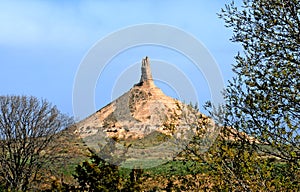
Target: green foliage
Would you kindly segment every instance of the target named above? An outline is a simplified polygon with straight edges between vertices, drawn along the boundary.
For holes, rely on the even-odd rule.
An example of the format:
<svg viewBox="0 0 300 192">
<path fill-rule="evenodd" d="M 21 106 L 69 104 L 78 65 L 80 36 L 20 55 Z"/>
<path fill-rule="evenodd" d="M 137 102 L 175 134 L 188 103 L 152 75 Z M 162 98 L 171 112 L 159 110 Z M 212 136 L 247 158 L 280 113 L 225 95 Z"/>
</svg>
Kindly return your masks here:
<svg viewBox="0 0 300 192">
<path fill-rule="evenodd" d="M 76 174 L 74 174 L 74 178 L 78 180 L 79 186 L 79 190 L 82 191 L 119 191 L 121 179 L 119 175 L 119 170 L 117 165 L 114 165 L 110 164 L 101 158 L 96 154 L 93 151 L 90 158 L 90 161 L 86 161 L 76 167 Z"/>
<path fill-rule="evenodd" d="M 218 139 L 208 153 L 202 156 L 201 161 L 207 162 L 207 173 L 212 179 L 212 190 L 243 191 L 285 191 L 299 189 L 298 181 L 300 172 L 296 168 L 295 166 L 289 163 L 283 162 L 279 159 L 271 156 L 262 156 L 257 149 L 256 146 L 245 140 L 240 138 L 233 134 L 231 130 L 227 129 L 223 129 Z"/>
<path fill-rule="evenodd" d="M 189 174 L 193 174 L 202 173 L 206 171 L 202 169 L 203 165 L 196 161 L 190 160 L 184 160 L 182 161 L 178 160 L 174 160 L 166 163 L 153 168 L 146 169 L 145 171 L 151 175 L 151 176 L 155 176 L 159 175 L 164 176 L 173 176 L 171 175 L 177 176 L 175 175 L 183 176 Z"/>
<path fill-rule="evenodd" d="M 225 7 L 219 16 L 225 21 L 226 26 L 233 29 L 233 36 L 231 40 L 242 45 L 244 51 L 236 56 L 236 62 L 233 67 L 236 77 L 230 82 L 225 91 L 225 104 L 221 110 L 208 105 L 210 111 L 217 123 L 223 126 L 220 136 L 215 144 L 205 156 L 199 157 L 200 161 L 208 162 L 211 170 L 209 174 L 212 180 L 214 190 L 237 191 L 298 191 L 300 187 L 299 181 L 300 173 L 300 96 L 300 30 L 300 0 L 285 1 L 279 0 L 244 0 L 241 8 L 236 7 L 233 2 Z"/>
<path fill-rule="evenodd" d="M 133 169 L 129 172 L 129 176 L 123 174 L 119 166 L 109 163 L 92 151 L 91 152 L 90 158 L 77 166 L 73 175 L 77 181 L 77 185 L 73 185 L 62 182 L 62 183 L 56 181 L 52 183 L 51 189 L 45 191 L 92 191 L 96 192 L 115 191 L 121 191 L 128 192 L 141 191 L 143 185 L 141 185 L 145 178 L 144 175 L 143 170 L 139 169 Z"/>
<path fill-rule="evenodd" d="M 225 93 L 226 105 L 226 115 L 224 118 L 228 126 L 237 128 L 251 136 L 255 137 L 262 143 L 268 144 L 277 150 L 265 150 L 265 152 L 291 162 L 297 162 L 300 158 L 300 110 L 300 43 L 300 0 L 285 1 L 279 0 L 245 0 L 241 11 L 233 4 L 227 5 L 220 15 L 225 21 L 228 27 L 233 28 L 234 33 L 232 39 L 233 42 L 237 42 L 241 44 L 244 50 L 243 54 L 236 55 L 236 64 L 232 67 L 237 76 L 230 83 Z"/>
</svg>

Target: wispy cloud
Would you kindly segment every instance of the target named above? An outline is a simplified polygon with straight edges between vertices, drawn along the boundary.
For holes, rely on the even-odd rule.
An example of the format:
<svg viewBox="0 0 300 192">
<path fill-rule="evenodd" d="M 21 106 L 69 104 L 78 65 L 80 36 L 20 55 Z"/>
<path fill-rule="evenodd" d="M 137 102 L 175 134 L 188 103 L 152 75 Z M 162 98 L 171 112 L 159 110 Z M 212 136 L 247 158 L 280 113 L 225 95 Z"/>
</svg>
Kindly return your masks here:
<svg viewBox="0 0 300 192">
<path fill-rule="evenodd" d="M 0 44 L 5 44 L 21 46 L 37 45 L 58 46 L 68 46 L 72 47 L 77 46 L 94 41 L 113 31 L 130 25 L 144 23 L 165 23 L 188 29 L 199 33 L 199 28 L 204 32 L 210 30 L 214 22 L 210 22 L 210 19 L 216 19 L 211 17 L 204 16 L 210 14 L 207 9 L 209 3 L 205 4 L 200 1 L 189 2 L 177 1 L 82 1 L 2 1 L 0 5 Z"/>
</svg>

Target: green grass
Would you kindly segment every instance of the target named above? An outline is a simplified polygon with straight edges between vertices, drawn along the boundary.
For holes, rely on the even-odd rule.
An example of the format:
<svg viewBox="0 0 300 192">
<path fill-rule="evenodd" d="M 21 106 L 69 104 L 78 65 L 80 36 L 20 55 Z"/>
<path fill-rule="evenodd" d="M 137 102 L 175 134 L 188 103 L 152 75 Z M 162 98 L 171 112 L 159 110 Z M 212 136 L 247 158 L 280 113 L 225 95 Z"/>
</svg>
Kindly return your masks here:
<svg viewBox="0 0 300 192">
<path fill-rule="evenodd" d="M 159 159 L 129 159 L 122 163 L 121 167 L 126 168 L 133 168 L 142 169 L 156 167 L 167 162 L 167 160 Z"/>
<path fill-rule="evenodd" d="M 145 173 L 149 174 L 150 176 L 163 175 L 161 176 L 180 175 L 184 175 L 200 173 L 207 172 L 204 168 L 203 164 L 193 161 L 171 161 L 152 159 L 153 160 L 150 159 L 146 160 L 138 160 L 138 162 L 135 160 L 131 160 L 124 162 L 120 168 L 120 174 L 123 176 L 127 177 L 131 171 L 131 169 L 125 167 L 133 167 L 133 165 L 143 164 L 147 166 L 148 168 L 143 169 Z M 63 173 L 65 177 L 71 177 L 75 173 L 75 169 L 77 165 L 81 163 L 82 161 L 78 162 L 74 161 L 75 162 L 69 162 L 71 163 L 66 166 L 61 168 L 61 172 Z M 139 169 L 139 166 L 135 166 L 135 168 Z"/>
<path fill-rule="evenodd" d="M 163 176 L 178 175 L 182 176 L 184 175 L 202 173 L 207 172 L 207 170 L 205 169 L 203 164 L 193 161 L 189 160 L 191 161 L 170 161 L 160 164 L 159 163 L 161 162 L 154 162 L 148 161 L 148 163 L 159 164 L 159 165 L 149 168 L 143 169 L 145 173 L 149 174 L 151 176 L 161 175 Z M 120 170 L 122 176 L 123 175 L 127 175 L 130 173 L 131 169 L 129 169 L 123 166 Z M 135 163 L 131 161 L 127 163 Z"/>
</svg>

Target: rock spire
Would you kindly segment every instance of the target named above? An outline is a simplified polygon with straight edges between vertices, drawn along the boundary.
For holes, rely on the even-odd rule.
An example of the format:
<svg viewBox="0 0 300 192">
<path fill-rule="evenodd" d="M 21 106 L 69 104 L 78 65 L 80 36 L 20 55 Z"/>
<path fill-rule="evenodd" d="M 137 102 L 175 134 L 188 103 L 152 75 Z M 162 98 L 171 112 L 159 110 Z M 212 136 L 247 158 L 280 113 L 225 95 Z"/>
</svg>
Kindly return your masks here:
<svg viewBox="0 0 300 192">
<path fill-rule="evenodd" d="M 146 56 L 143 60 L 142 58 L 141 74 L 141 78 L 139 83 L 142 84 L 146 82 L 152 83 L 153 81 L 151 71 L 149 58 Z"/>
</svg>

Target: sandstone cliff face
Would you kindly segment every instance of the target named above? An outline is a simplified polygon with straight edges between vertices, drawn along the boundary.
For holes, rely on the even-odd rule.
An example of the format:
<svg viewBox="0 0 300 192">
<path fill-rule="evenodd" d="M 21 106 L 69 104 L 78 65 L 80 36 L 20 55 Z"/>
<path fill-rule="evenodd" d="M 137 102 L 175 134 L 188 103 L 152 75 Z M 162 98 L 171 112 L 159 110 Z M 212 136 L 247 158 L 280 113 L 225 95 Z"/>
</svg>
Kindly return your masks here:
<svg viewBox="0 0 300 192">
<path fill-rule="evenodd" d="M 195 133 L 205 129 L 207 131 L 213 130 L 213 125 L 212 121 L 191 107 L 184 104 L 177 100 L 165 95 L 153 82 L 150 66 L 149 58 L 146 57 L 142 62 L 140 82 L 132 87 L 129 91 L 125 93 L 117 99 L 90 116 L 78 123 L 75 133 L 85 140 L 88 146 L 100 150 L 102 146 L 107 145 L 106 138 L 116 138 L 120 141 L 125 141 L 140 140 L 154 133 L 174 137 L 177 142 L 179 138 L 187 142 L 192 138 Z M 165 144 L 165 147 L 160 146 L 147 149 L 147 153 L 152 155 L 157 153 L 158 157 L 162 151 L 170 156 L 178 149 L 178 144 L 173 143 Z M 138 153 L 135 148 L 130 157 L 133 158 Z M 158 145 L 157 141 L 151 140 L 152 145 Z M 145 153 L 144 147 L 140 153 Z"/>
</svg>

